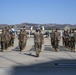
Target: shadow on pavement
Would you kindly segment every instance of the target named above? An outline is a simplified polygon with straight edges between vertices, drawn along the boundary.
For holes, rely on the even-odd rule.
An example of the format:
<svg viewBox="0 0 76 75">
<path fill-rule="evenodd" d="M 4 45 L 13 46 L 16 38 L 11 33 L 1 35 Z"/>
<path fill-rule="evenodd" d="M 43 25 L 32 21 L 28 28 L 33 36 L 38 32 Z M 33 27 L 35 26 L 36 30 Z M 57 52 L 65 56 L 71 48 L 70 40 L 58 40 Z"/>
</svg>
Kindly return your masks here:
<svg viewBox="0 0 76 75">
<path fill-rule="evenodd" d="M 11 49 L 15 51 L 20 51 L 20 48 L 19 47 L 15 47 L 15 49 Z"/>
<path fill-rule="evenodd" d="M 63 46 L 59 46 L 60 51 L 65 51 L 69 52 L 70 50 L 67 48 Z"/>
<path fill-rule="evenodd" d="M 30 50 L 31 51 L 35 51 L 34 44 Z"/>
<path fill-rule="evenodd" d="M 43 50 L 48 51 L 54 51 L 52 52 L 56 51 L 52 48 L 51 47 L 50 45 L 44 45 L 45 47 L 45 49 Z M 70 52 L 70 50 L 69 49 L 64 47 L 65 46 L 59 46 L 59 51 L 65 51 Z"/>
<path fill-rule="evenodd" d="M 44 45 L 45 49 L 43 50 L 48 51 L 54 51 L 53 48 L 52 49 L 50 45 Z"/>
<path fill-rule="evenodd" d="M 76 60 L 68 60 L 70 59 L 66 60 L 60 60 L 62 59 L 58 60 L 52 61 L 41 63 L 31 65 L 27 65 L 15 66 L 13 67 L 11 73 L 10 71 L 10 75 L 76 75 Z M 36 63 L 38 61 L 37 59 Z M 30 59 L 29 58 L 29 60 L 30 60 Z M 69 64 L 69 65 L 68 66 L 68 64 Z"/>
<path fill-rule="evenodd" d="M 34 55 L 31 53 L 27 54 L 29 53 L 24 53 L 24 55 L 33 56 L 31 57 L 36 57 L 36 55 Z"/>
</svg>

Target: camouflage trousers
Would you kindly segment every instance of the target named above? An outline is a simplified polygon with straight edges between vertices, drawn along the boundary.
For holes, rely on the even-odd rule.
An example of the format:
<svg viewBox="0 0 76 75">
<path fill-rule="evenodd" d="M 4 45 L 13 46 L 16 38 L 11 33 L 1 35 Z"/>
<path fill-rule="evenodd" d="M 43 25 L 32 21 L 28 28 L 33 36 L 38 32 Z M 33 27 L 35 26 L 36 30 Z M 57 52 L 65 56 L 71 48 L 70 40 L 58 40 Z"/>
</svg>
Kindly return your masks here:
<svg viewBox="0 0 76 75">
<path fill-rule="evenodd" d="M 52 47 L 56 50 L 54 51 L 57 51 L 59 43 L 58 39 L 56 38 L 52 39 L 51 40 Z"/>
<path fill-rule="evenodd" d="M 40 52 L 40 42 L 36 42 L 33 44 L 35 44 L 36 56 L 39 56 Z"/>
<path fill-rule="evenodd" d="M 65 38 L 62 38 L 63 44 L 64 47 L 65 45 Z"/>
<path fill-rule="evenodd" d="M 41 53 L 42 46 L 42 42 L 40 42 L 40 51 Z"/>
<path fill-rule="evenodd" d="M 24 42 L 23 41 L 19 41 L 19 45 L 20 51 L 22 51 L 24 47 Z"/>
<path fill-rule="evenodd" d="M 24 49 L 26 47 L 27 41 L 25 41 L 23 47 Z"/>
<path fill-rule="evenodd" d="M 75 49 L 75 41 L 69 41 L 69 47 L 71 50 L 72 51 L 76 50 Z"/>
<path fill-rule="evenodd" d="M 13 47 L 14 43 L 14 38 L 11 38 L 11 44 Z"/>
<path fill-rule="evenodd" d="M 67 37 L 65 40 L 65 47 L 68 47 L 69 46 L 69 42 Z"/>
<path fill-rule="evenodd" d="M 5 49 L 7 50 L 9 46 L 9 41 L 6 41 L 5 44 Z"/>
<path fill-rule="evenodd" d="M 52 39 L 51 38 L 51 44 L 53 48 L 54 43 Z"/>
<path fill-rule="evenodd" d="M 1 41 L 1 49 L 2 53 L 5 45 L 5 42 L 3 41 Z"/>
</svg>

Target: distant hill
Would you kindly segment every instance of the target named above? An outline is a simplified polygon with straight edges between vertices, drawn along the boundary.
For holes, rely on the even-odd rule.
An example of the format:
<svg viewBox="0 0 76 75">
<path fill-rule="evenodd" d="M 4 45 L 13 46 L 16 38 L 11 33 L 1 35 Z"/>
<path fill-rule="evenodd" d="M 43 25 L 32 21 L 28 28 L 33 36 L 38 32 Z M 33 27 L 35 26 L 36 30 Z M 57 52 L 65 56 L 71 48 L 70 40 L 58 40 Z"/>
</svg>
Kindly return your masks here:
<svg viewBox="0 0 76 75">
<path fill-rule="evenodd" d="M 0 28 L 8 27 L 8 25 L 6 24 L 0 24 Z"/>
<path fill-rule="evenodd" d="M 6 24 L 0 24 L 0 29 L 6 27 L 11 28 L 11 27 L 16 25 L 18 28 L 25 27 L 26 29 L 30 29 L 30 28 L 32 25 L 35 30 L 38 26 L 38 25 L 46 27 L 44 28 L 47 29 L 53 29 L 54 28 L 63 29 L 67 26 L 69 26 L 71 28 L 76 28 L 76 23 L 75 25 L 67 24 L 50 24 L 52 23 L 48 24 L 40 24 L 28 23 L 23 23 L 19 24 L 10 25 Z"/>
</svg>

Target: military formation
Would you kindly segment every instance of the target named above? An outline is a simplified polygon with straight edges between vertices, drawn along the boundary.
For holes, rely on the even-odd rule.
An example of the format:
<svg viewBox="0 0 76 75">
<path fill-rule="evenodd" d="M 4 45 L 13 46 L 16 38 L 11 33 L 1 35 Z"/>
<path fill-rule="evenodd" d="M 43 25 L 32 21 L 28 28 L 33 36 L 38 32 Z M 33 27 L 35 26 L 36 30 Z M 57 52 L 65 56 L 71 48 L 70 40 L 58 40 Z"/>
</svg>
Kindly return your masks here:
<svg viewBox="0 0 76 75">
<path fill-rule="evenodd" d="M 63 45 L 64 47 L 68 48 L 71 52 L 75 52 L 75 47 L 76 39 L 76 35 L 75 31 L 71 29 L 69 30 L 64 30 L 61 37 L 61 34 L 57 29 L 53 29 L 51 33 L 50 34 L 50 40 L 52 48 L 56 51 L 54 52 L 58 52 L 59 50 L 59 44 L 62 37 Z M 13 30 L 9 30 L 6 26 L 3 30 L 2 28 L 2 33 L 0 35 L 0 40 L 1 48 L 1 52 L 5 51 L 3 50 L 8 50 L 9 47 L 14 46 L 15 32 Z M 44 44 L 44 36 L 42 35 L 44 35 L 40 29 L 38 31 L 38 29 L 33 33 L 34 37 L 34 48 L 36 52 L 36 57 L 39 57 L 42 47 L 42 44 Z M 20 52 L 22 52 L 22 49 L 23 51 L 26 47 L 27 42 L 28 38 L 27 33 L 25 29 L 20 29 L 20 31 L 18 35 L 19 45 L 18 43 Z"/>
</svg>

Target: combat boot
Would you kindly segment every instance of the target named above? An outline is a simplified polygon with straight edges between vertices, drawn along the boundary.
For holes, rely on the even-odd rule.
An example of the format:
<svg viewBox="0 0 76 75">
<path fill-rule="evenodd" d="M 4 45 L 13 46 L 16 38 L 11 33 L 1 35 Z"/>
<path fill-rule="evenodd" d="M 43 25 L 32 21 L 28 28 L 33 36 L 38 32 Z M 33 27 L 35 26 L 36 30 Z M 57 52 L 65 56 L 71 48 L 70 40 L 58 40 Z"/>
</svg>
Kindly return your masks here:
<svg viewBox="0 0 76 75">
<path fill-rule="evenodd" d="M 36 57 L 39 57 L 39 54 L 36 54 Z"/>
</svg>

